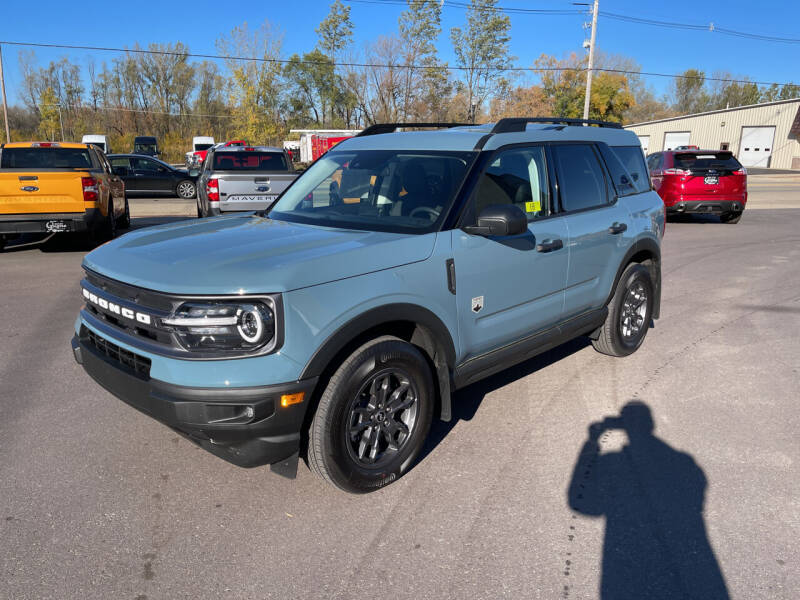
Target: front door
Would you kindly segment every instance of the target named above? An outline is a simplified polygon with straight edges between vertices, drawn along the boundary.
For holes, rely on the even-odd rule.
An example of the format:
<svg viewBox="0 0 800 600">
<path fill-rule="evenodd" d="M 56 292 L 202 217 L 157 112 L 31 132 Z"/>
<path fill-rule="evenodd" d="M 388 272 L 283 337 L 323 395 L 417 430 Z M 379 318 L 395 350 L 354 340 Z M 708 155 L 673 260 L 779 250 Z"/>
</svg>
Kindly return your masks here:
<svg viewBox="0 0 800 600">
<path fill-rule="evenodd" d="M 165 166 L 151 159 L 138 157 L 131 159 L 134 169 L 134 174 L 137 184 L 137 189 L 142 191 L 155 192 L 161 193 L 171 191 L 172 185 L 172 180 L 171 175 Z"/>
<path fill-rule="evenodd" d="M 478 215 L 483 207 L 496 204 L 516 204 L 528 215 L 528 229 L 523 235 L 503 237 L 485 237 L 468 234 L 461 230 L 453 230 L 452 239 L 456 278 L 456 287 L 462 358 L 468 359 L 500 348 L 539 331 L 554 327 L 561 318 L 568 262 L 567 231 L 563 216 L 552 216 L 551 191 L 543 146 L 528 146 L 499 150 L 483 175 L 472 199 L 468 214 Z"/>
</svg>

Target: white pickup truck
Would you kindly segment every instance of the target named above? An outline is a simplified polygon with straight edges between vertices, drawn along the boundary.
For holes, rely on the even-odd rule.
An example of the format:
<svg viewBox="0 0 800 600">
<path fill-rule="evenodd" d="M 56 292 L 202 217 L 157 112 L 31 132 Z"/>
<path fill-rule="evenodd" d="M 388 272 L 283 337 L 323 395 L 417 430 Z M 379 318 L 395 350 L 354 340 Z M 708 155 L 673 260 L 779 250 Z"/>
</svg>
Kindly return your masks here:
<svg viewBox="0 0 800 600">
<path fill-rule="evenodd" d="M 298 175 L 287 153 L 281 148 L 244 146 L 240 147 L 219 147 L 211 150 L 206 158 L 197 184 L 198 218 L 219 215 L 224 212 L 265 210 L 270 207 L 278 197 Z"/>
</svg>

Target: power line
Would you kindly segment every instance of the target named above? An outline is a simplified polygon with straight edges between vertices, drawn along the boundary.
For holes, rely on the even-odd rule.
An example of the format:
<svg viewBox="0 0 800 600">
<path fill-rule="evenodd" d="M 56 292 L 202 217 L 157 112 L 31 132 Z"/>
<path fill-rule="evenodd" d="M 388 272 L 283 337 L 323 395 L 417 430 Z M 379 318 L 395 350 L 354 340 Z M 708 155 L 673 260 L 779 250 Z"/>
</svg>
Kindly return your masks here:
<svg viewBox="0 0 800 600">
<path fill-rule="evenodd" d="M 704 31 L 737 37 L 764 41 L 794 44 L 800 44 L 800 38 L 795 38 L 734 30 L 719 26 L 712 22 L 705 24 L 696 24 L 665 21 L 661 19 L 634 16 L 604 11 L 600 11 L 599 16 L 607 18 L 632 23 L 665 28 L 700 31 Z M 581 15 L 583 11 L 572 9 L 533 9 L 497 6 L 495 10 L 508 14 L 551 15 Z M 421 0 L 412 0 L 408 2 L 404 0 L 345 0 L 351 3 L 386 5 L 398 5 L 405 6 L 422 4 Z M 469 9 L 472 5 L 467 2 L 452 0 L 443 0 L 440 6 L 452 8 Z"/>
<path fill-rule="evenodd" d="M 673 22 L 600 11 L 600 16 L 611 19 L 632 23 L 665 28 L 700 31 L 708 31 L 712 33 L 718 33 L 726 35 L 763 41 L 768 41 L 793 44 L 800 44 L 800 38 L 793 38 L 739 31 L 720 27 L 713 23 L 703 24 L 694 24 Z"/>
<path fill-rule="evenodd" d="M 291 63 L 313 65 L 326 65 L 344 67 L 368 68 L 405 69 L 425 70 L 431 65 L 363 63 L 282 59 L 276 58 L 219 55 L 161 50 L 148 50 L 140 48 L 124 48 L 81 45 L 55 44 L 10 41 L 0 40 L 0 44 L 15 46 L 126 53 L 159 55 L 237 61 L 283 64 Z M 587 67 L 574 66 L 552 67 L 530 66 L 532 67 L 506 67 L 496 69 L 502 72 L 527 72 L 531 73 L 550 72 L 585 72 Z M 610 68 L 593 67 L 594 71 L 631 75 L 685 79 L 698 79 L 692 75 L 675 74 Z M 785 86 L 793 82 L 774 82 L 720 77 L 704 76 L 703 80 L 730 83 Z M 441 65 L 438 67 L 450 71 L 467 71 L 470 67 Z"/>
</svg>

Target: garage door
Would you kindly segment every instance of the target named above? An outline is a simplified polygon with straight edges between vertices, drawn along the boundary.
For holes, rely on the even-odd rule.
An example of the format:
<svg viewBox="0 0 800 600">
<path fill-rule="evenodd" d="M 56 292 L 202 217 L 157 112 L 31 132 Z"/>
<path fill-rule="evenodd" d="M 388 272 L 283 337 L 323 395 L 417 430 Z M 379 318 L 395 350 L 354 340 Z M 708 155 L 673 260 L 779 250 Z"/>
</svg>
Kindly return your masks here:
<svg viewBox="0 0 800 600">
<path fill-rule="evenodd" d="M 775 130 L 775 126 L 769 127 L 743 127 L 739 154 L 738 158 L 742 165 L 746 167 L 756 166 L 759 167 L 768 167 L 770 157 L 772 152 Z"/>
<path fill-rule="evenodd" d="M 649 141 L 650 137 L 651 136 L 648 135 L 644 136 L 638 136 L 641 146 L 645 155 L 647 155 L 649 146 Z"/>
<path fill-rule="evenodd" d="M 690 132 L 686 131 L 684 132 L 666 132 L 664 139 L 664 150 L 672 150 L 680 146 L 688 146 L 690 141 Z"/>
</svg>

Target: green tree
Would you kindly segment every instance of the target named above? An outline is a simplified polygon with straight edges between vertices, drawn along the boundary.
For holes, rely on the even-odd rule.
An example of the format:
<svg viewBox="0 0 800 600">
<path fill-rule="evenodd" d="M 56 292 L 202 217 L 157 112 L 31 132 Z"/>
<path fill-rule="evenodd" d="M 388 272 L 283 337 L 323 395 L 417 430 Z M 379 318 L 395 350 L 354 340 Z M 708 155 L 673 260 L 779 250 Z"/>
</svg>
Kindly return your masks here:
<svg viewBox="0 0 800 600">
<path fill-rule="evenodd" d="M 800 98 L 800 85 L 789 83 L 782 86 L 778 99 L 780 100 L 784 100 Z"/>
<path fill-rule="evenodd" d="M 339 83 L 336 76 L 333 61 L 319 50 L 315 50 L 300 57 L 296 54 L 291 56 L 284 69 L 284 73 L 291 92 L 289 103 L 294 124 L 303 127 L 310 125 L 325 126 L 329 123 L 329 118 L 338 96 Z"/>
<path fill-rule="evenodd" d="M 709 109 L 712 103 L 712 99 L 705 87 L 705 72 L 695 69 L 688 69 L 674 79 L 672 84 L 673 108 L 678 114 L 689 114 L 703 112 Z"/>
<path fill-rule="evenodd" d="M 45 140 L 56 140 L 58 135 L 60 140 L 61 121 L 58 103 L 58 98 L 51 87 L 48 87 L 43 90 L 39 99 L 38 106 L 40 117 L 38 132 Z"/>
<path fill-rule="evenodd" d="M 404 72 L 403 111 L 403 119 L 420 119 L 435 118 L 442 114 L 442 99 L 449 94 L 449 84 L 446 66 L 439 59 L 435 43 L 441 32 L 441 5 L 439 0 L 407 0 L 409 6 L 399 17 L 399 33 L 404 46 L 404 58 L 406 66 Z"/>
<path fill-rule="evenodd" d="M 335 61 L 336 57 L 352 42 L 353 25 L 350 16 L 350 6 L 346 6 L 339 0 L 335 0 L 331 5 L 329 13 L 326 17 L 315 30 L 319 37 L 317 48 Z"/>
<path fill-rule="evenodd" d="M 462 116 L 474 118 L 481 110 L 486 100 L 507 88 L 509 83 L 505 72 L 511 65 L 513 60 L 509 48 L 511 23 L 510 18 L 499 10 L 496 0 L 471 0 L 467 15 L 467 25 L 466 30 L 456 27 L 452 28 L 450 33 L 457 64 L 462 69 L 463 79 L 458 84 L 467 102 Z"/>
</svg>

